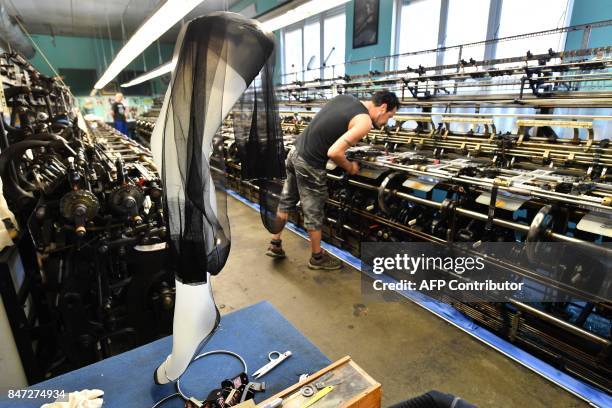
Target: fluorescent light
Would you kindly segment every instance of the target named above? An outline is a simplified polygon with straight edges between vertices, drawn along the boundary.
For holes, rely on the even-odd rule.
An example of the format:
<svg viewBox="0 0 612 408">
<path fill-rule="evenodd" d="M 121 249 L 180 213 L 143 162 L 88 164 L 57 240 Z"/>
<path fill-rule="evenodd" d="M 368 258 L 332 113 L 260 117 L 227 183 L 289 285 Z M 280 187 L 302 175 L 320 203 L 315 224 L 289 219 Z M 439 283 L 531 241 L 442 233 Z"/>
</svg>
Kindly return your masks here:
<svg viewBox="0 0 612 408">
<path fill-rule="evenodd" d="M 348 2 L 350 0 L 311 0 L 279 16 L 261 23 L 265 30 L 274 31 L 328 10 Z M 128 82 L 121 85 L 121 87 L 130 87 L 155 78 L 170 72 L 175 68 L 176 61 L 170 61 Z"/>
<path fill-rule="evenodd" d="M 130 87 L 139 84 L 168 73 L 172 72 L 176 64 L 175 61 L 169 61 L 148 72 L 141 75 L 124 84 L 121 84 L 121 87 Z"/>
<path fill-rule="evenodd" d="M 264 28 L 270 31 L 274 31 L 303 20 L 309 17 L 323 12 L 346 3 L 350 0 L 311 0 L 277 17 L 275 17 L 262 23 Z"/>
<path fill-rule="evenodd" d="M 143 52 L 152 43 L 184 17 L 204 0 L 167 0 L 134 34 L 120 51 L 102 76 L 95 85 L 94 88 L 101 89 L 117 76 L 125 67 Z"/>
</svg>

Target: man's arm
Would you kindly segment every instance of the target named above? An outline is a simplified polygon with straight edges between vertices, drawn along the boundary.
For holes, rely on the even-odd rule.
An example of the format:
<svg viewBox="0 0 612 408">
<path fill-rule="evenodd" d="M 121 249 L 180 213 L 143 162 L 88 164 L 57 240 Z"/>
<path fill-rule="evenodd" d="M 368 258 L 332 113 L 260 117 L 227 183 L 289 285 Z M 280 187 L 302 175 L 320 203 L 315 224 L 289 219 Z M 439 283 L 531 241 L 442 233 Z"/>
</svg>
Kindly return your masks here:
<svg viewBox="0 0 612 408">
<path fill-rule="evenodd" d="M 350 147 L 354 146 L 369 133 L 372 126 L 372 122 L 368 114 L 359 114 L 352 119 L 349 125 L 349 129 L 330 147 L 327 154 L 330 159 L 339 166 L 343 168 L 346 172 L 352 175 L 356 174 L 359 170 L 358 163 L 347 160 L 345 154 L 346 150 Z"/>
</svg>

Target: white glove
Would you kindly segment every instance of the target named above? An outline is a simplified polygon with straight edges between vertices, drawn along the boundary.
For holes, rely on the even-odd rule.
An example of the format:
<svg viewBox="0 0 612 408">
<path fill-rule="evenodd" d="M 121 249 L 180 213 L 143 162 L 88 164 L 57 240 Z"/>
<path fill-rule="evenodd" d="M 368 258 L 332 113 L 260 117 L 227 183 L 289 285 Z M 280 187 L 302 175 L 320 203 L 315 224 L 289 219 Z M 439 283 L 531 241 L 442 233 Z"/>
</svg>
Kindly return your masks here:
<svg viewBox="0 0 612 408">
<path fill-rule="evenodd" d="M 68 393 L 68 401 L 58 401 L 42 405 L 41 408 L 99 408 L 103 406 L 103 401 L 102 397 L 104 393 L 102 390 L 96 389 L 85 389 L 85 390 Z"/>
</svg>

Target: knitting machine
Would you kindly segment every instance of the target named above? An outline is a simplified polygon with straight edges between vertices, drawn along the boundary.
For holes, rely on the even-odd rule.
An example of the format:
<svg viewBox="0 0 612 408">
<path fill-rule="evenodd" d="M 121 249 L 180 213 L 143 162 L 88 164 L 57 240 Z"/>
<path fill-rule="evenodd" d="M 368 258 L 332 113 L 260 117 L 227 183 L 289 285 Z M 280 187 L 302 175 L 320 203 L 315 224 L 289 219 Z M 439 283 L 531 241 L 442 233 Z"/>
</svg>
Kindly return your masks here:
<svg viewBox="0 0 612 408">
<path fill-rule="evenodd" d="M 555 301 L 513 298 L 459 298 L 446 291 L 435 295 L 483 326 L 572 375 L 611 393 L 612 361 L 610 350 L 612 335 L 612 245 L 612 180 L 610 176 L 612 153 L 608 135 L 612 119 L 609 109 L 612 105 L 610 47 L 605 47 L 525 56 L 400 70 L 289 83 L 279 87 L 278 96 L 287 110 L 280 114 L 287 150 L 316 113 L 316 107 L 337 94 L 347 92 L 366 99 L 374 91 L 385 88 L 396 91 L 402 100 L 402 111 L 384 128 L 371 131 L 360 146 L 347 150 L 348 159 L 360 161 L 361 171 L 351 178 L 330 162 L 328 166 L 329 197 L 323 234 L 326 240 L 359 256 L 362 242 L 427 242 L 445 246 L 455 245 L 470 253 L 481 253 L 487 245 L 501 245 L 507 253 L 487 254 L 487 262 L 516 281 L 527 281 L 541 293 L 555 293 Z M 229 186 L 257 202 L 257 187 L 240 179 L 240 166 L 231 138 L 225 140 Z M 301 214 L 294 214 L 291 220 L 302 225 Z"/>
<path fill-rule="evenodd" d="M 143 145 L 148 146 L 150 145 L 151 134 L 155 125 L 155 121 L 159 115 L 162 104 L 162 101 L 158 98 L 156 98 L 152 107 L 148 111 L 144 113 L 136 119 L 136 134 L 139 140 Z"/>
<path fill-rule="evenodd" d="M 15 338 L 24 340 L 18 346 L 21 357 L 31 355 L 36 365 L 25 367 L 31 382 L 85 365 L 147 342 L 170 331 L 174 299 L 172 270 L 164 265 L 166 248 L 161 185 L 150 151 L 101 122 L 86 122 L 71 109 L 72 98 L 68 90 L 59 80 L 41 75 L 17 54 L 3 54 L 1 58 L 4 93 L 10 113 L 2 122 L 0 169 L 6 200 L 17 218 L 21 231 L 19 247 L 26 278 L 17 298 L 21 302 L 32 301 L 33 306 L 21 325 L 14 325 Z M 14 321 L 24 316 L 8 316 Z"/>
</svg>

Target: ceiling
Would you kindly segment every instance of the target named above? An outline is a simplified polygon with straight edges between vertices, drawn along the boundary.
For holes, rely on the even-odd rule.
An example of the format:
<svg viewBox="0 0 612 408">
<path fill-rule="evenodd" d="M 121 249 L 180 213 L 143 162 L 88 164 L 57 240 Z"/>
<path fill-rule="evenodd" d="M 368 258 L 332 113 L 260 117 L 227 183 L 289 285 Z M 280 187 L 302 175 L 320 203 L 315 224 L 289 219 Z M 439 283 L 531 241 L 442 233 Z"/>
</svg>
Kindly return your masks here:
<svg viewBox="0 0 612 408">
<path fill-rule="evenodd" d="M 119 40 L 127 40 L 143 22 L 147 16 L 151 15 L 165 0 L 0 0 L 6 7 L 9 15 L 18 17 L 31 34 L 43 34 L 55 36 L 76 36 L 113 38 Z M 240 0 L 205 0 L 187 16 L 186 20 L 218 10 L 227 10 Z M 160 38 L 165 42 L 174 42 L 178 31 L 178 24 Z"/>
</svg>

